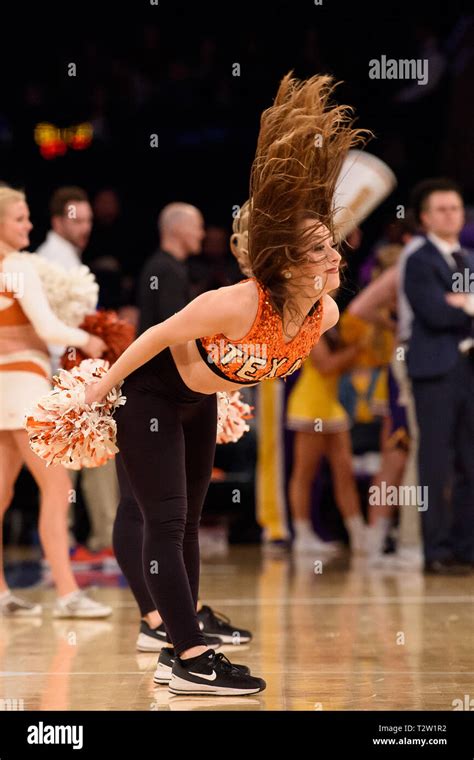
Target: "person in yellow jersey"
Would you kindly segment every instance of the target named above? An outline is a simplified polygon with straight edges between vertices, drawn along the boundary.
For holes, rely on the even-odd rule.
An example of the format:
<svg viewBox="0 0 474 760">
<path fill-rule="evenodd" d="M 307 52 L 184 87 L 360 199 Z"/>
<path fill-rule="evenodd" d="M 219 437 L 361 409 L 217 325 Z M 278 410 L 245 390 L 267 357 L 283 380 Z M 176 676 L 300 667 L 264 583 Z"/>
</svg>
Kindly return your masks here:
<svg viewBox="0 0 474 760">
<path fill-rule="evenodd" d="M 323 457 L 327 459 L 330 467 L 335 499 L 349 535 L 351 552 L 358 554 L 365 554 L 367 547 L 366 528 L 361 510 L 360 500 L 352 468 L 352 450 L 350 434 L 351 420 L 338 398 L 339 375 L 352 366 L 364 343 L 365 337 L 349 345 L 342 345 L 334 327 L 322 336 L 318 344 L 314 346 L 289 396 L 287 411 L 287 427 L 294 432 L 293 466 L 289 483 L 289 497 L 294 533 L 293 550 L 299 552 L 333 553 L 340 548 L 340 542 L 322 542 L 313 529 L 310 518 L 312 487 Z"/>
</svg>

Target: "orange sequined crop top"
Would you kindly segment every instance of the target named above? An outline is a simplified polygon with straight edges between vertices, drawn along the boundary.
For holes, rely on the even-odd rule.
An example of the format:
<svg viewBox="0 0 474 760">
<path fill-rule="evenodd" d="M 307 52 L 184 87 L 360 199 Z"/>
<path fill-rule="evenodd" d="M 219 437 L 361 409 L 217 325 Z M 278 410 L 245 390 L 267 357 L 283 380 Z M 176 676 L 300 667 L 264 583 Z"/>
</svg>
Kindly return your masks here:
<svg viewBox="0 0 474 760">
<path fill-rule="evenodd" d="M 259 301 L 257 314 L 248 334 L 237 340 L 232 340 L 221 333 L 196 339 L 196 344 L 203 359 L 208 364 L 209 368 L 222 378 L 241 384 L 253 384 L 278 377 L 283 379 L 300 368 L 320 336 L 323 308 L 322 299 L 313 305 L 297 335 L 289 342 L 285 344 L 281 317 L 272 306 L 267 290 L 252 276 L 239 282 L 239 285 L 254 279 L 259 292 Z"/>
</svg>

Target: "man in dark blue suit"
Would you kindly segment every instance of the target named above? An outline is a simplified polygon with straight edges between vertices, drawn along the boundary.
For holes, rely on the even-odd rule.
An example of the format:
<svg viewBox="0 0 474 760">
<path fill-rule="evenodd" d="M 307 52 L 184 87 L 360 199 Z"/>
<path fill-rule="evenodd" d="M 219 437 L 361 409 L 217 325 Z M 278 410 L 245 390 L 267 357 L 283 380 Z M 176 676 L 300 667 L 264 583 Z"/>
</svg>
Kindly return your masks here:
<svg viewBox="0 0 474 760">
<path fill-rule="evenodd" d="M 412 384 L 420 433 L 418 459 L 420 485 L 428 487 L 428 508 L 422 513 L 425 571 L 438 574 L 466 574 L 474 569 L 474 253 L 460 247 L 459 235 L 464 223 L 464 209 L 460 189 L 450 180 L 439 179 L 422 182 L 413 191 L 413 204 L 416 216 L 426 232 L 426 242 L 409 257 L 406 264 L 404 286 L 413 314 L 407 358 L 407 368 Z"/>
</svg>

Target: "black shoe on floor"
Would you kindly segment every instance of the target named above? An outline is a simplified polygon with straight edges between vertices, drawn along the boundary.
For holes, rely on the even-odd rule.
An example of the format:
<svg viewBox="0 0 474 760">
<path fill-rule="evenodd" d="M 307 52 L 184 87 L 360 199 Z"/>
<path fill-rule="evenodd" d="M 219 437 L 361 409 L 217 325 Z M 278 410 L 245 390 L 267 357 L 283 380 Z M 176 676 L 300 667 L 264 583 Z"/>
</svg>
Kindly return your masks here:
<svg viewBox="0 0 474 760">
<path fill-rule="evenodd" d="M 216 654 L 212 649 L 197 657 L 186 660 L 176 657 L 172 668 L 172 675 L 168 690 L 174 694 L 197 695 L 210 695 L 227 696 L 255 694 L 266 689 L 266 684 L 264 680 L 244 673 L 233 665 L 222 653 Z"/>
<path fill-rule="evenodd" d="M 170 647 L 166 647 L 161 650 L 158 660 L 156 669 L 153 680 L 155 684 L 167 684 L 171 682 L 172 668 L 176 658 L 174 648 Z M 250 674 L 250 670 L 247 666 L 243 665 L 234 664 L 234 667 L 238 669 L 243 673 L 247 675 Z"/>
<path fill-rule="evenodd" d="M 163 624 L 153 630 L 145 620 L 141 620 L 139 633 L 136 644 L 137 650 L 143 652 L 159 652 L 167 643 L 167 635 Z"/>
<path fill-rule="evenodd" d="M 223 644 L 231 644 L 235 645 L 244 644 L 250 642 L 252 638 L 252 633 L 247 630 L 238 628 L 232 624 L 229 618 L 222 614 L 213 610 L 208 605 L 204 605 L 197 613 L 200 628 L 203 633 L 217 637 Z"/>
<path fill-rule="evenodd" d="M 425 563 L 424 570 L 425 574 L 430 574 L 448 576 L 464 576 L 470 574 L 471 570 L 469 565 L 466 563 L 462 563 L 452 560 L 436 560 L 434 561 Z"/>
<path fill-rule="evenodd" d="M 137 650 L 143 652 L 160 652 L 163 647 L 168 646 L 172 643 L 166 633 L 163 623 L 153 630 L 145 620 L 141 620 L 139 633 L 136 644 Z M 221 645 L 221 640 L 215 636 L 210 636 L 204 633 L 206 646 L 218 649 Z"/>
</svg>

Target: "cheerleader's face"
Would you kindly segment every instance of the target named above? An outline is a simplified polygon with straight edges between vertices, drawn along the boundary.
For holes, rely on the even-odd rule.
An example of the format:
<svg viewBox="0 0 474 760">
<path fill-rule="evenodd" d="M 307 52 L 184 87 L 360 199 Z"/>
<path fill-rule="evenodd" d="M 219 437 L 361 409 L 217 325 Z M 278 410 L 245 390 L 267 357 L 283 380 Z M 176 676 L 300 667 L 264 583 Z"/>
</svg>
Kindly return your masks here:
<svg viewBox="0 0 474 760">
<path fill-rule="evenodd" d="M 325 225 L 320 224 L 314 229 L 305 252 L 307 256 L 308 263 L 299 266 L 299 272 L 303 271 L 306 279 L 311 280 L 315 291 L 320 292 L 330 292 L 338 288 L 340 284 L 339 268 L 342 257 L 338 251 L 328 229 Z M 315 219 L 307 219 L 301 224 L 304 229 L 313 229 L 315 225 Z"/>
<path fill-rule="evenodd" d="M 19 251 L 25 248 L 29 245 L 29 234 L 33 226 L 30 220 L 29 209 L 27 205 L 24 201 L 13 201 L 5 207 L 3 215 L 0 219 L 0 241 L 5 249 L 12 251 Z"/>
</svg>

